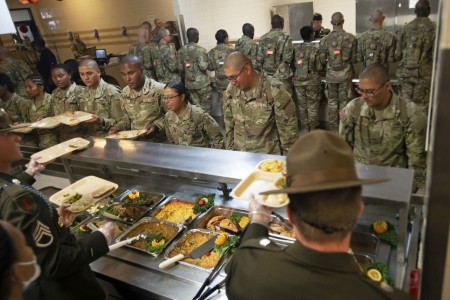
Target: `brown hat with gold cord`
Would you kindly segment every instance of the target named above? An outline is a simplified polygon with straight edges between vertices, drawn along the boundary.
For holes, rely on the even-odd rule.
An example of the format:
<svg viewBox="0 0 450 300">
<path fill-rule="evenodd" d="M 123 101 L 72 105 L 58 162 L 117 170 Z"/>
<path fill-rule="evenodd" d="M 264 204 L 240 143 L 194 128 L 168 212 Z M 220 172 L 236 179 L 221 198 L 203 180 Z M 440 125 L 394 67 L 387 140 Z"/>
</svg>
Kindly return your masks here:
<svg viewBox="0 0 450 300">
<path fill-rule="evenodd" d="M 9 121 L 8 120 L 8 115 L 4 109 L 2 108 L 0 108 L 0 133 L 3 132 L 7 132 L 20 128 L 29 127 L 29 124 L 20 124 L 15 126 L 11 126 Z"/>
<path fill-rule="evenodd" d="M 287 177 L 286 180 L 287 187 L 283 189 L 265 191 L 259 194 L 276 194 L 283 193 L 294 194 L 314 192 L 352 187 L 389 181 L 385 178 L 380 178 L 362 179 L 358 178 L 355 167 L 354 158 L 351 147 L 338 134 L 322 130 L 315 130 L 300 137 L 289 150 L 286 160 Z"/>
</svg>

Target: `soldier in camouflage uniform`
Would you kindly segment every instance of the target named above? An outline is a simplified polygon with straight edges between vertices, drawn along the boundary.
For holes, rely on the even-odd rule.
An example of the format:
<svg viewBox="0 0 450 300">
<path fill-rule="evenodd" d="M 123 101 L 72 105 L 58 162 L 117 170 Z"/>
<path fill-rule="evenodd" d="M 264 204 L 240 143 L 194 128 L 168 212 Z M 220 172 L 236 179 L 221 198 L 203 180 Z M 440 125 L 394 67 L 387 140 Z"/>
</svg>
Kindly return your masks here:
<svg viewBox="0 0 450 300">
<path fill-rule="evenodd" d="M 106 83 L 100 76 L 100 71 L 96 62 L 91 59 L 84 59 L 79 65 L 79 72 L 81 78 L 87 87 L 84 89 L 80 99 L 80 110 L 90 113 L 94 115 L 93 119 L 83 122 L 84 126 L 86 126 L 87 134 L 93 136 L 104 137 L 111 127 L 115 125 L 117 121 L 121 119 L 123 115 L 120 104 L 120 88 L 114 85 Z"/>
<path fill-rule="evenodd" d="M 11 81 L 7 75 L 3 73 L 0 73 L 0 108 L 2 108 L 6 111 L 7 115 L 7 121 L 12 124 L 23 123 L 23 116 L 22 114 L 23 110 L 23 106 L 31 104 L 30 100 L 26 100 L 21 97 L 14 91 L 14 87 Z"/>
<path fill-rule="evenodd" d="M 296 108 L 294 102 L 282 83 L 276 79 L 269 80 L 264 74 L 260 74 L 253 69 L 250 59 L 239 52 L 233 52 L 227 57 L 224 67 L 225 74 L 231 82 L 225 93 L 224 100 L 224 116 L 226 135 L 226 149 L 232 150 L 273 154 L 286 154 L 290 146 L 294 143 L 298 136 L 298 126 L 296 114 Z"/>
<path fill-rule="evenodd" d="M 25 84 L 29 97 L 33 99 L 30 105 L 26 106 L 23 113 L 25 122 L 35 122 L 47 117 L 53 116 L 52 108 L 53 106 L 51 95 L 45 92 L 44 89 L 45 79 L 40 75 L 30 75 L 25 79 Z M 25 136 L 34 140 L 37 146 L 41 148 L 47 148 L 57 144 L 57 132 L 53 129 L 38 129 Z"/>
<path fill-rule="evenodd" d="M 72 52 L 75 58 L 79 58 L 83 56 L 88 55 L 86 44 L 82 41 L 81 42 L 80 37 L 78 33 L 74 33 L 73 36 L 74 38 L 70 46 Z"/>
<path fill-rule="evenodd" d="M 341 111 L 340 134 L 353 148 L 355 160 L 363 164 L 405 168 L 414 169 L 414 190 L 424 187 L 425 181 L 426 156 L 425 147 L 426 119 L 420 108 L 410 101 L 402 98 L 392 92 L 388 71 L 381 65 L 376 63 L 369 66 L 361 72 L 358 91 L 362 96 L 353 100 Z"/>
<path fill-rule="evenodd" d="M 167 85 L 164 89 L 164 100 L 168 110 L 164 119 L 164 130 L 167 136 L 169 142 L 178 145 L 200 147 L 208 147 L 220 149 L 223 148 L 223 137 L 221 132 L 219 126 L 213 118 L 200 107 L 188 103 L 190 95 L 189 91 L 185 88 L 181 81 L 176 81 Z"/>
<path fill-rule="evenodd" d="M 321 39 L 319 47 L 320 51 L 320 59 L 323 66 L 327 65 L 326 72 L 326 78 L 328 90 L 328 106 L 329 128 L 334 131 L 338 131 L 339 123 L 339 112 L 347 103 L 352 97 L 352 80 L 354 73 L 354 69 L 353 64 L 357 62 L 357 41 L 354 35 L 348 33 L 343 30 L 344 18 L 341 12 L 337 12 L 332 15 L 331 22 L 333 26 L 333 31 L 328 35 Z"/>
<path fill-rule="evenodd" d="M 251 59 L 253 65 L 256 70 L 261 71 L 261 67 L 258 62 L 258 44 L 253 40 L 254 34 L 254 26 L 249 23 L 245 23 L 242 28 L 243 36 L 236 42 L 235 46 L 235 50 L 242 53 Z"/>
<path fill-rule="evenodd" d="M 233 50 L 228 47 L 228 34 L 225 30 L 221 29 L 216 32 L 215 37 L 217 41 L 217 46 L 212 49 L 208 53 L 208 61 L 209 65 L 208 70 L 215 72 L 215 80 L 214 85 L 218 92 L 218 100 L 221 110 L 223 105 L 223 94 L 228 86 L 229 82 L 227 78 L 225 77 L 223 68 L 225 59 Z"/>
<path fill-rule="evenodd" d="M 24 61 L 11 57 L 7 48 L 0 46 L 0 72 L 5 73 L 9 78 L 13 84 L 15 90 L 17 94 L 26 99 L 28 99 L 28 95 L 25 88 L 24 82 L 25 78 L 33 73 L 28 65 Z"/>
<path fill-rule="evenodd" d="M 138 42 L 129 47 L 128 55 L 129 54 L 137 56 L 143 63 L 145 71 L 145 75 L 150 78 L 155 78 L 153 65 L 152 54 L 152 50 L 157 46 L 152 43 L 148 43 L 149 37 L 149 32 L 146 26 L 140 26 L 137 31 L 138 38 Z"/>
<path fill-rule="evenodd" d="M 389 70 L 389 63 L 395 62 L 395 58 L 394 56 L 396 43 L 396 39 L 394 35 L 382 28 L 385 17 L 382 10 L 379 7 L 371 11 L 370 21 L 373 27 L 370 30 L 365 32 L 359 37 L 357 42 L 358 46 L 358 53 L 357 51 L 358 60 L 361 64 L 361 69 L 362 69 L 371 64 L 377 62 L 382 64 L 385 68 Z"/>
<path fill-rule="evenodd" d="M 287 91 L 292 95 L 292 79 L 293 73 L 290 67 L 293 52 L 292 43 L 290 36 L 283 32 L 284 24 L 284 19 L 278 15 L 274 15 L 271 22 L 272 28 L 269 32 L 260 37 L 258 52 L 258 64 L 262 66 L 262 69 L 265 75 L 275 77 L 285 85 Z"/>
<path fill-rule="evenodd" d="M 428 108 L 430 97 L 431 79 L 434 47 L 436 32 L 435 24 L 428 18 L 430 11 L 430 3 L 426 0 L 419 0 L 416 5 L 415 12 L 417 17 L 412 21 L 397 32 L 396 60 L 400 60 L 396 74 L 398 78 L 400 95 L 404 98 L 412 101 L 421 107 L 425 114 L 428 115 Z"/>
<path fill-rule="evenodd" d="M 173 44 L 169 44 L 171 38 L 170 33 L 166 28 L 160 28 L 158 31 L 158 37 L 160 37 L 158 46 L 154 48 L 152 54 L 153 62 L 153 66 L 156 72 L 157 81 L 166 84 L 180 79 L 177 62 L 177 54 L 175 48 Z"/>
<path fill-rule="evenodd" d="M 293 83 L 299 108 L 299 116 L 302 127 L 303 130 L 310 131 L 315 129 L 318 125 L 318 109 L 321 96 L 320 91 L 321 79 L 318 71 L 322 69 L 319 57 L 319 49 L 310 43 L 313 39 L 314 32 L 312 26 L 306 26 L 301 28 L 300 33 L 304 42 L 294 47 L 293 62 L 295 68 L 295 72 L 293 78 Z"/>
<path fill-rule="evenodd" d="M 313 16 L 311 23 L 311 25 L 314 31 L 314 35 L 313 38 L 316 39 L 320 39 L 329 34 L 330 32 L 330 30 L 322 26 L 323 17 L 322 16 L 320 13 L 315 13 Z"/>
<path fill-rule="evenodd" d="M 122 119 L 109 131 L 112 133 L 125 130 L 129 128 L 129 122 L 131 122 L 131 130 L 139 130 L 148 129 L 147 133 L 141 139 L 149 141 L 159 142 L 163 141 L 163 135 L 153 137 L 154 130 L 153 125 L 158 125 L 161 129 L 165 112 L 163 104 L 162 95 L 164 84 L 158 82 L 145 76 L 143 72 L 143 65 L 139 58 L 133 55 L 128 55 L 121 59 L 120 70 L 124 79 L 128 85 L 123 89 L 121 97 L 121 107 L 124 113 Z"/>
<path fill-rule="evenodd" d="M 187 31 L 188 44 L 184 46 L 179 50 L 177 59 L 178 63 L 178 70 L 184 70 L 184 76 L 186 87 L 191 91 L 191 100 L 193 104 L 201 106 L 204 110 L 210 114 L 212 113 L 211 97 L 212 91 L 209 78 L 207 74 L 208 62 L 207 51 L 202 47 L 197 44 L 199 39 L 199 33 L 197 29 L 193 28 L 189 28 Z"/>
<path fill-rule="evenodd" d="M 79 111 L 80 107 L 79 103 L 84 90 L 84 86 L 78 86 L 75 82 L 71 83 L 71 75 L 70 68 L 64 64 L 56 64 L 51 67 L 51 77 L 56 88 L 52 91 L 53 113 L 55 115 L 59 115 L 69 111 Z M 86 127 L 82 125 L 69 126 L 62 124 L 58 128 L 59 138 L 59 142 L 63 142 L 72 138 L 85 136 Z"/>
</svg>

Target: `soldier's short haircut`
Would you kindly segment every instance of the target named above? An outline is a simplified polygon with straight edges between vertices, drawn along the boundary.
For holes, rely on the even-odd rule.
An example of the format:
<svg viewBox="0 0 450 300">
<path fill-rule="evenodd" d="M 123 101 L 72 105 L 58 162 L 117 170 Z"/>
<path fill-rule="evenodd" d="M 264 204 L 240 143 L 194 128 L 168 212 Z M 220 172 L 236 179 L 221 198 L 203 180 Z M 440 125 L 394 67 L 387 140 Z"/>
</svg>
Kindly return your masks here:
<svg viewBox="0 0 450 300">
<path fill-rule="evenodd" d="M 415 12 L 418 17 L 428 17 L 430 13 L 430 4 L 428 0 L 420 0 L 416 3 L 415 8 Z"/>
<path fill-rule="evenodd" d="M 164 89 L 169 88 L 170 88 L 176 91 L 177 94 L 181 96 L 181 95 L 185 95 L 184 102 L 187 103 L 189 102 L 190 98 L 190 92 L 180 80 L 176 80 L 172 82 L 165 85 Z"/>
<path fill-rule="evenodd" d="M 79 64 L 78 67 L 81 67 L 86 66 L 91 67 L 95 69 L 99 69 L 97 62 L 94 60 L 89 58 L 85 58 L 87 59 L 83 59 Z"/>
<path fill-rule="evenodd" d="M 384 83 L 390 79 L 389 73 L 387 69 L 381 64 L 377 62 L 368 66 L 362 70 L 359 76 L 359 79 L 370 79 L 374 81 L 378 84 L 380 85 Z"/>
<path fill-rule="evenodd" d="M 7 90 L 11 93 L 13 93 L 15 92 L 14 85 L 7 74 L 3 73 L 0 72 L 0 85 L 6 85 Z"/>
<path fill-rule="evenodd" d="M 244 35 L 249 37 L 253 39 L 255 30 L 253 25 L 249 23 L 245 23 L 242 28 L 242 31 Z"/>
<path fill-rule="evenodd" d="M 131 54 L 128 54 L 121 59 L 120 64 L 122 65 L 126 64 L 130 64 L 138 66 L 139 68 L 143 70 L 144 68 L 143 62 L 135 55 Z"/>
<path fill-rule="evenodd" d="M 290 201 L 289 206 L 293 214 L 297 228 L 308 241 L 320 242 L 333 241 L 340 241 L 351 231 L 359 215 L 361 202 L 361 186 L 355 187 L 300 194 L 289 194 Z"/>
<path fill-rule="evenodd" d="M 370 20 L 372 22 L 378 22 L 382 21 L 384 16 L 384 12 L 383 12 L 382 8 L 375 8 L 371 11 Z"/>
<path fill-rule="evenodd" d="M 271 20 L 271 21 L 272 28 L 278 28 L 283 29 L 284 25 L 284 18 L 279 15 L 274 15 Z"/>
<path fill-rule="evenodd" d="M 45 79 L 39 74 L 31 74 L 25 78 L 25 80 L 29 80 L 31 81 L 37 85 L 45 86 Z"/>
<path fill-rule="evenodd" d="M 319 13 L 314 13 L 312 20 L 315 21 L 322 21 L 323 19 L 322 15 Z"/>
<path fill-rule="evenodd" d="M 145 21 L 140 25 L 146 27 L 149 31 L 152 30 L 152 26 L 150 22 L 146 21 Z"/>
<path fill-rule="evenodd" d="M 195 28 L 190 28 L 188 29 L 187 30 L 187 36 L 188 42 L 193 42 L 197 43 L 199 39 L 199 31 Z"/>
<path fill-rule="evenodd" d="M 50 71 L 53 71 L 55 69 L 61 69 L 65 71 L 67 73 L 71 75 L 72 73 L 70 66 L 66 64 L 55 64 L 50 67 Z"/>
<path fill-rule="evenodd" d="M 159 40 L 160 40 L 166 36 L 169 36 L 170 34 L 169 30 L 166 28 L 159 28 L 157 32 L 158 41 Z"/>
<path fill-rule="evenodd" d="M 314 30 L 313 29 L 311 26 L 305 26 L 300 29 L 300 34 L 303 40 L 306 41 L 310 41 L 313 35 Z"/>
<path fill-rule="evenodd" d="M 231 68 L 229 67 L 236 69 L 243 68 L 244 64 L 249 64 L 253 69 L 253 65 L 251 59 L 249 58 L 241 52 L 239 51 L 232 51 L 226 58 L 224 64 L 224 68 Z"/>
<path fill-rule="evenodd" d="M 145 25 L 144 27 L 143 25 L 139 27 L 137 31 L 137 36 L 140 37 L 144 37 L 147 41 L 149 34 L 149 30 Z"/>
<path fill-rule="evenodd" d="M 228 38 L 228 32 L 223 29 L 221 29 L 216 32 L 215 37 L 217 41 L 218 44 L 222 44 L 225 43 L 225 39 Z"/>
<path fill-rule="evenodd" d="M 342 13 L 340 12 L 337 12 L 333 13 L 331 20 L 331 24 L 336 25 L 340 25 L 344 23 L 344 17 Z"/>
</svg>

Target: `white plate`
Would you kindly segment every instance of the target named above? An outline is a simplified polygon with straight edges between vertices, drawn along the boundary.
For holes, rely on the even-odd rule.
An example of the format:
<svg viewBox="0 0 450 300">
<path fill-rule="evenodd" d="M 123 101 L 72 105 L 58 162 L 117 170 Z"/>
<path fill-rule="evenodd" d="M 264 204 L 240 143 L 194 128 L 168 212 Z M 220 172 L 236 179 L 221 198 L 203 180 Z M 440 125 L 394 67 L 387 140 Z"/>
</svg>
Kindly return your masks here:
<svg viewBox="0 0 450 300">
<path fill-rule="evenodd" d="M 97 202 L 105 198 L 115 191 L 118 187 L 117 184 L 100 178 L 95 176 L 87 176 L 74 183 L 51 196 L 49 200 L 59 206 L 65 203 L 65 200 L 69 198 L 77 193 L 82 195 L 82 198 L 76 202 L 74 204 L 81 200 L 85 201 L 87 203 L 79 207 L 75 205 L 73 209 L 68 208 L 71 212 L 77 213 L 83 211 L 87 209 Z"/>
<path fill-rule="evenodd" d="M 274 207 L 281 207 L 287 205 L 289 202 L 287 195 L 282 193 L 277 195 L 260 195 L 259 193 L 269 190 L 280 189 L 274 184 L 283 176 L 279 173 L 276 173 L 259 171 L 255 171 L 251 173 L 244 179 L 232 190 L 230 194 L 233 198 L 237 198 L 245 200 L 250 200 L 252 194 L 254 195 L 257 201 L 262 204 L 267 206 Z"/>
</svg>

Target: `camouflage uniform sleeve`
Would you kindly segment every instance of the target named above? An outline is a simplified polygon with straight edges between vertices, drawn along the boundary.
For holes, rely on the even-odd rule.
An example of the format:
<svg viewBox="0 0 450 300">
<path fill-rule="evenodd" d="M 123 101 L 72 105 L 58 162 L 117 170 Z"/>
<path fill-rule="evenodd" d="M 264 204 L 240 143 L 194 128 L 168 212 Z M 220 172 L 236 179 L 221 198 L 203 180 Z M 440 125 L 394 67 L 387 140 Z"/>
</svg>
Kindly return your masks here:
<svg viewBox="0 0 450 300">
<path fill-rule="evenodd" d="M 362 34 L 357 40 L 357 58 L 358 62 L 363 62 L 364 55 L 363 54 L 364 34 Z"/>
<path fill-rule="evenodd" d="M 166 117 L 163 120 L 162 125 L 162 129 L 160 126 L 161 133 L 163 130 L 167 138 L 169 144 L 174 144 L 174 139 L 169 129 L 170 127 L 168 123 L 168 121 Z"/>
<path fill-rule="evenodd" d="M 353 111 L 354 111 L 357 99 L 355 99 L 351 101 L 340 111 L 340 115 L 339 132 L 340 136 L 346 140 L 349 145 L 353 148 L 354 146 L 354 135 L 355 125 L 353 121 Z"/>
<path fill-rule="evenodd" d="M 325 38 L 323 38 L 320 40 L 319 47 L 319 59 L 323 69 L 324 68 L 327 64 L 328 56 L 328 51 Z"/>
<path fill-rule="evenodd" d="M 206 52 L 207 51 L 203 49 L 199 49 L 197 52 L 197 60 L 198 66 L 201 71 L 206 71 L 208 68 L 208 57 Z"/>
<path fill-rule="evenodd" d="M 213 49 L 211 50 L 207 53 L 208 63 L 208 69 L 209 71 L 213 71 L 215 70 L 214 61 L 214 51 Z"/>
<path fill-rule="evenodd" d="M 287 38 L 285 42 L 285 44 L 283 56 L 284 62 L 289 65 L 290 65 L 293 59 L 293 51 L 292 40 L 290 36 L 287 36 Z"/>
<path fill-rule="evenodd" d="M 258 66 L 260 67 L 260 70 L 262 70 L 262 66 L 264 65 L 264 60 L 265 56 L 264 52 L 264 48 L 261 44 L 261 39 L 259 45 L 258 43 L 257 54 L 256 61 Z"/>
<path fill-rule="evenodd" d="M 323 66 L 320 60 L 320 53 L 319 48 L 318 50 L 315 46 L 314 48 L 314 52 L 315 60 L 314 60 L 317 71 L 319 71 L 323 70 Z M 293 63 L 295 64 L 294 60 Z M 295 57 L 292 58 L 295 59 Z"/>
<path fill-rule="evenodd" d="M 71 43 L 70 47 L 73 54 L 76 58 L 80 56 L 75 45 L 72 43 Z"/>
<path fill-rule="evenodd" d="M 167 65 L 170 72 L 175 72 L 178 70 L 178 66 L 177 53 L 175 49 L 171 47 L 168 47 L 171 49 L 169 50 L 170 56 L 168 60 L 167 59 L 168 63 Z"/>
<path fill-rule="evenodd" d="M 397 31 L 396 38 L 395 55 L 395 59 L 396 61 L 400 61 L 402 58 L 402 50 L 403 32 L 403 28 L 401 28 Z"/>
<path fill-rule="evenodd" d="M 234 147 L 234 128 L 235 124 L 232 112 L 231 101 L 228 97 L 228 95 L 229 95 L 228 90 L 224 93 L 223 102 L 223 112 L 224 116 L 225 132 L 226 141 L 225 145 L 225 149 L 230 150 L 235 150 Z"/>
<path fill-rule="evenodd" d="M 262 64 L 261 66 L 259 59 L 258 61 L 259 48 L 260 48 L 258 44 L 255 43 L 252 47 L 250 51 L 250 53 L 251 59 L 255 69 L 259 71 L 263 70 L 262 69 Z"/>
<path fill-rule="evenodd" d="M 104 121 L 104 126 L 103 131 L 107 131 L 112 127 L 120 120 L 122 119 L 123 115 L 124 115 L 122 110 L 120 98 L 121 96 L 120 92 L 117 88 L 117 90 L 112 90 L 108 91 L 108 102 L 110 106 L 110 113 L 109 118 L 105 118 Z"/>
<path fill-rule="evenodd" d="M 121 109 L 122 114 L 121 118 L 117 120 L 113 127 L 117 132 L 127 130 L 130 128 L 130 123 L 131 123 L 127 112 L 126 111 L 124 104 L 123 106 L 123 102 L 122 93 L 119 100 L 120 111 Z"/>
<path fill-rule="evenodd" d="M 396 49 L 396 36 L 392 34 L 391 33 L 391 37 L 389 41 L 390 44 L 388 46 L 388 62 L 393 63 L 396 61 L 395 53 Z"/>
<path fill-rule="evenodd" d="M 408 103 L 408 109 L 409 121 L 406 130 L 405 142 L 406 146 L 406 155 L 408 158 L 408 168 L 414 169 L 414 181 L 413 186 L 416 188 L 424 188 L 425 184 L 425 177 L 426 155 L 425 147 L 426 131 L 426 127 L 427 121 L 425 116 L 421 110 L 412 103 Z"/>
<path fill-rule="evenodd" d="M 223 137 L 218 124 L 217 123 L 208 113 L 204 112 L 202 115 L 202 129 L 206 134 L 209 140 L 209 144 L 214 148 L 219 149 L 223 149 L 224 144 L 223 141 Z"/>
<path fill-rule="evenodd" d="M 356 63 L 358 62 L 357 51 L 358 43 L 356 37 L 353 40 L 352 45 L 351 54 L 350 58 L 351 56 L 351 61 L 352 63 Z"/>
<path fill-rule="evenodd" d="M 142 49 L 142 61 L 144 66 L 145 72 L 146 70 L 145 75 L 147 75 L 147 77 L 154 78 L 153 73 L 152 75 L 153 64 L 152 55 L 150 47 L 146 46 Z"/>
<path fill-rule="evenodd" d="M 283 153 L 287 153 L 287 151 L 298 138 L 298 123 L 296 113 L 296 108 L 293 99 L 283 86 L 274 87 L 272 84 L 272 96 L 274 100 L 274 106 L 275 120 L 278 132 Z"/>
</svg>

